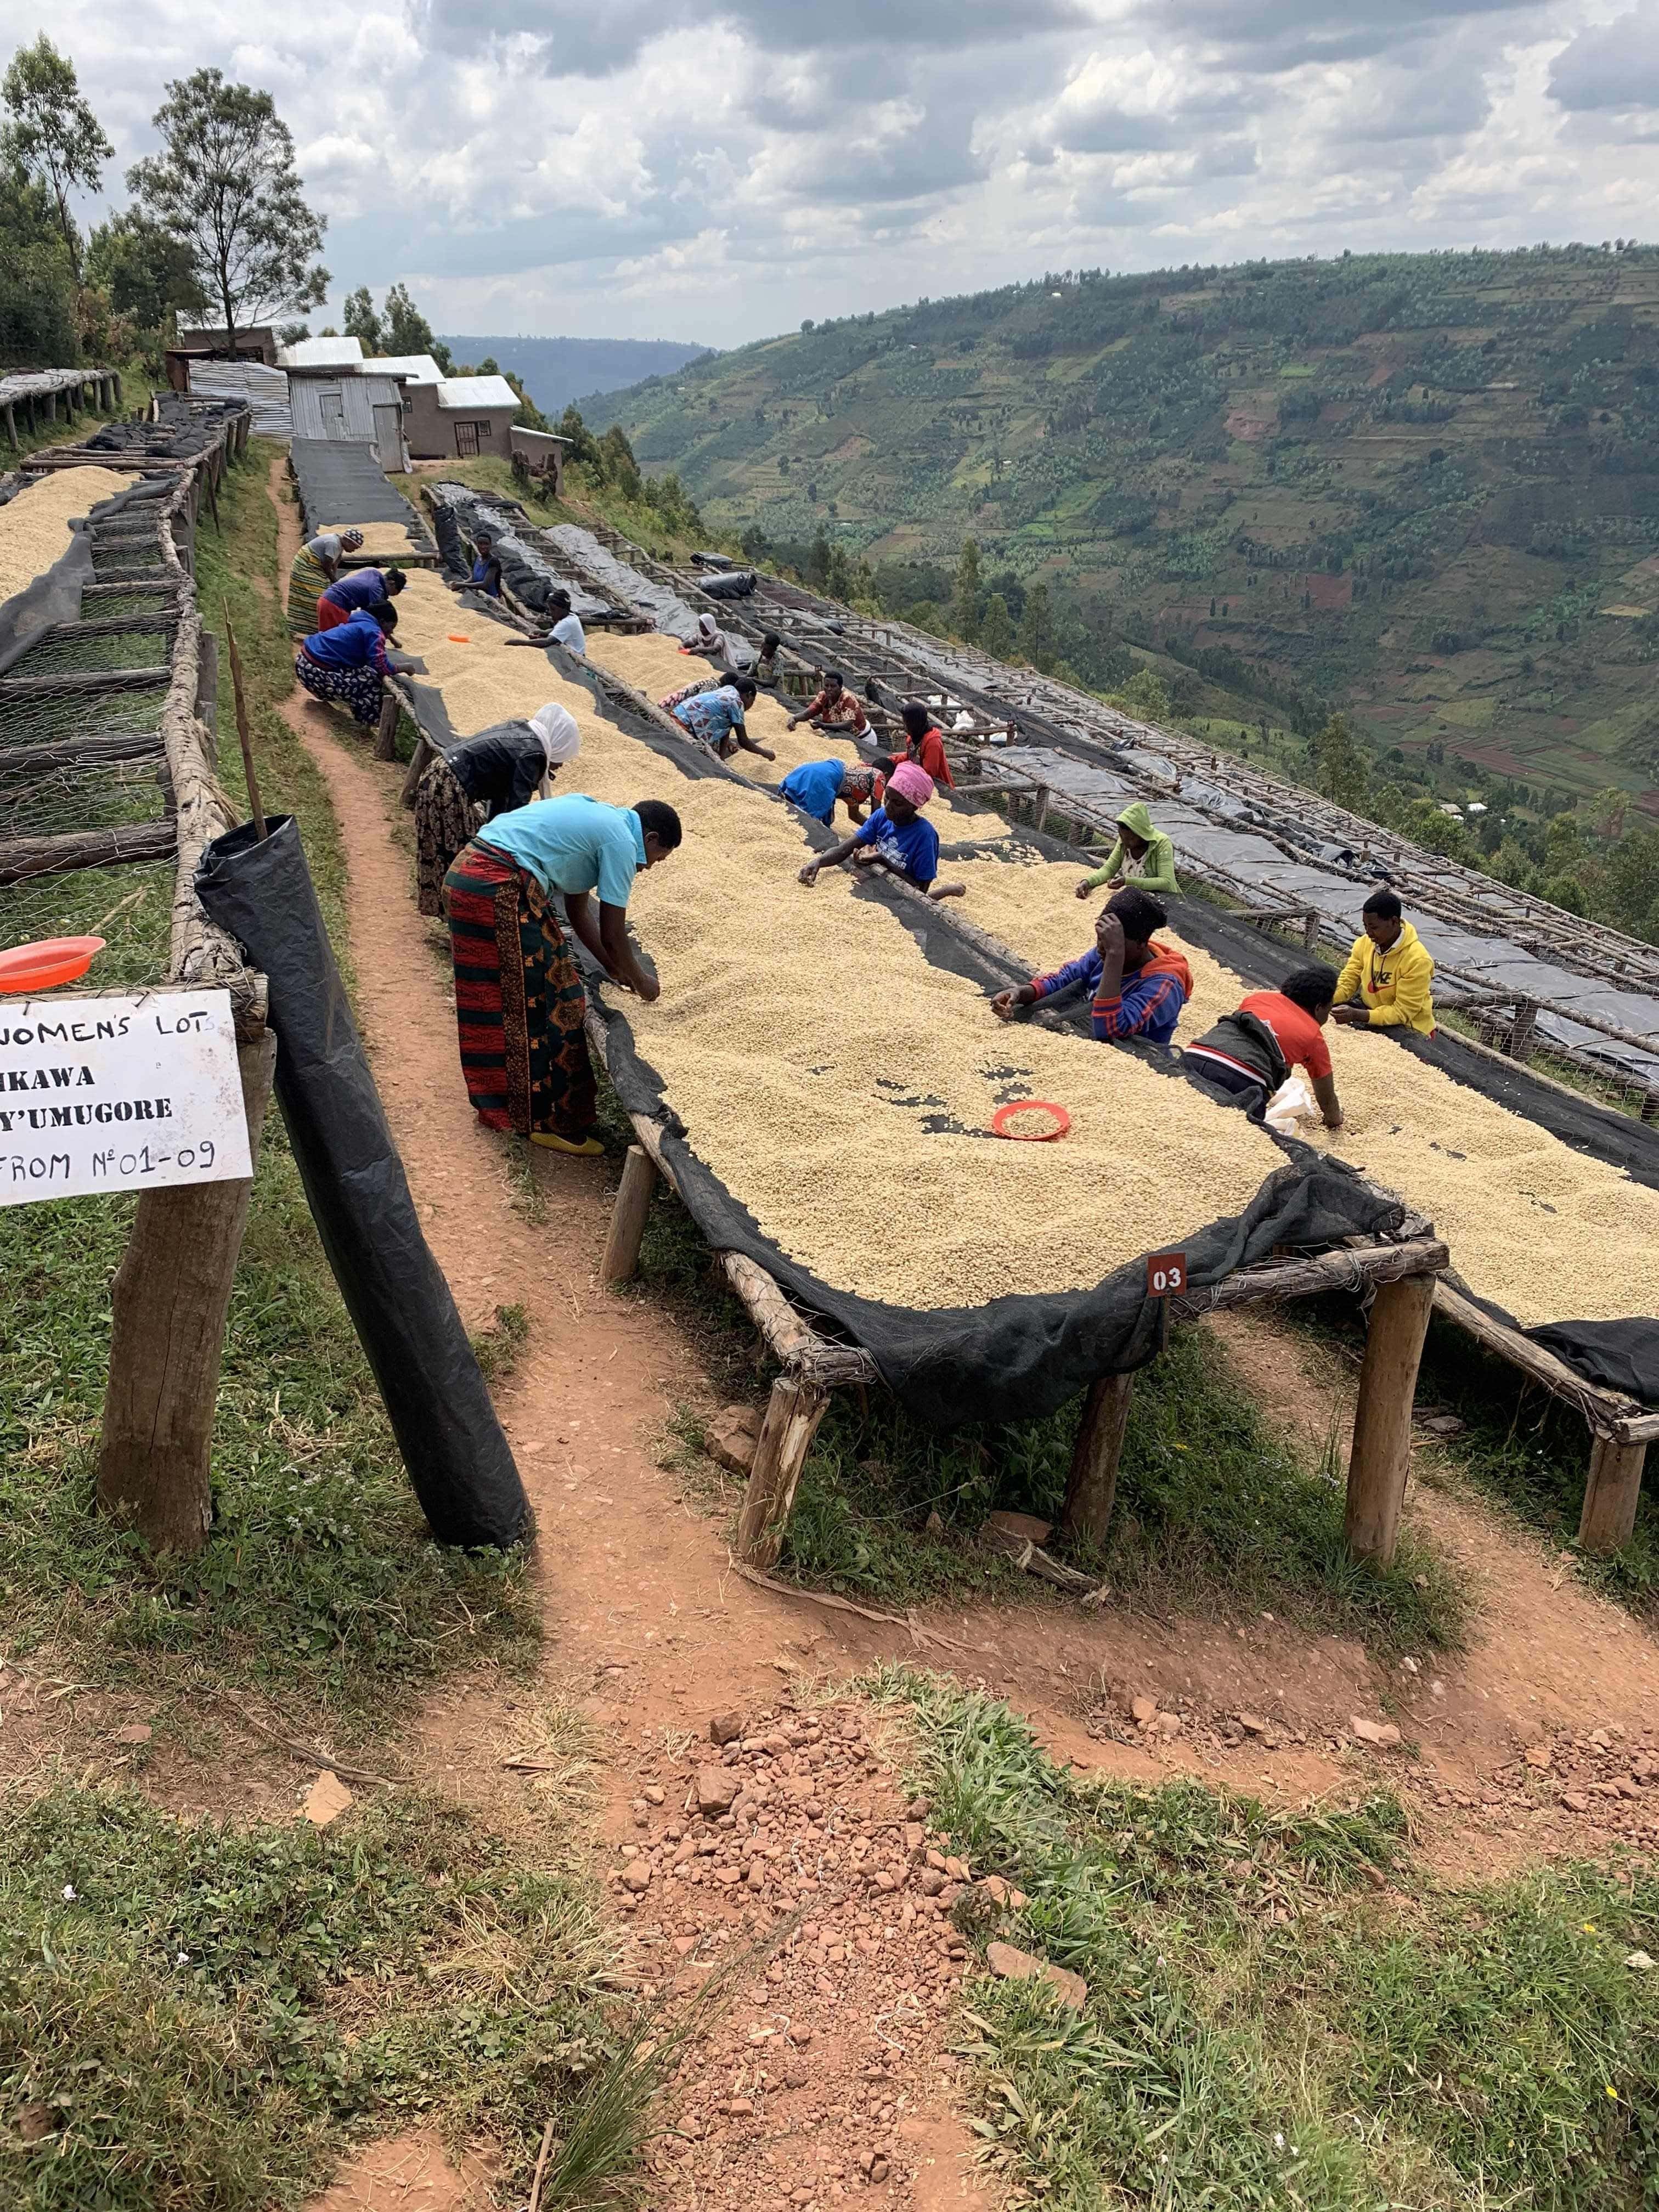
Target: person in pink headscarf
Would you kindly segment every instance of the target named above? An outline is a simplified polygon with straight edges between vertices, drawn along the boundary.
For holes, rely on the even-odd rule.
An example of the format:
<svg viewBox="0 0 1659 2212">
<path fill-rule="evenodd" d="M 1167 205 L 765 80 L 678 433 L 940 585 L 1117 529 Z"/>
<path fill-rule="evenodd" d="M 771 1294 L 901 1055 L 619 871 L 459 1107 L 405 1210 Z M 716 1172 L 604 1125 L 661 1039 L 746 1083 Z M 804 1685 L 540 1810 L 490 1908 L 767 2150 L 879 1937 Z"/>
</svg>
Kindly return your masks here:
<svg viewBox="0 0 1659 2212">
<path fill-rule="evenodd" d="M 852 860 L 855 866 L 882 866 L 934 900 L 965 895 L 966 884 L 938 882 L 939 837 L 921 812 L 934 794 L 933 781 L 913 762 L 901 762 L 887 777 L 883 804 L 854 834 L 808 862 L 799 872 L 799 881 L 809 886 L 816 883 L 821 868 Z"/>
</svg>

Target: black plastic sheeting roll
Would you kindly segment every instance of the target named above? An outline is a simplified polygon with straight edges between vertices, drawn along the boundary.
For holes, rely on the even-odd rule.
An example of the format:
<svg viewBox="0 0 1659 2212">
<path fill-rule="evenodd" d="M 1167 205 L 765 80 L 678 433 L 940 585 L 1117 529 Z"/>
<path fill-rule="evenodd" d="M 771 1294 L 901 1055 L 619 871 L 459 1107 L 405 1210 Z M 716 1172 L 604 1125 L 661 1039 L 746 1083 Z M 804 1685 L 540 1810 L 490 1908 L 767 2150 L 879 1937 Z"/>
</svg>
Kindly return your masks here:
<svg viewBox="0 0 1659 2212">
<path fill-rule="evenodd" d="M 428 1250 L 343 989 L 292 817 L 276 817 L 263 843 L 247 824 L 209 844 L 196 875 L 196 890 L 210 916 L 236 938 L 269 981 L 270 1024 L 279 1040 L 276 1091 L 319 1235 L 378 1383 L 413 1486 L 434 1537 L 449 1546 L 507 1547 L 528 1532 L 531 1513 L 518 1472 L 445 1278 Z"/>
<path fill-rule="evenodd" d="M 700 578 L 700 587 L 705 596 L 718 600 L 728 600 L 752 596 L 757 587 L 757 573 L 750 569 L 707 574 Z"/>
</svg>

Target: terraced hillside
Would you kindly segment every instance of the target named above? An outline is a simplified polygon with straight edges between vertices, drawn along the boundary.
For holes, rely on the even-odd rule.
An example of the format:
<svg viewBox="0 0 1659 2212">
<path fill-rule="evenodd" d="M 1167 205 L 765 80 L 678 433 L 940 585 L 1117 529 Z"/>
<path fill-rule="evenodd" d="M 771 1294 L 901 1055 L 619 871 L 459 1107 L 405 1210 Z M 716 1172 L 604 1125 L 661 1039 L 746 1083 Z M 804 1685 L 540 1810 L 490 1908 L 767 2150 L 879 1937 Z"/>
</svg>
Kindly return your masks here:
<svg viewBox="0 0 1659 2212">
<path fill-rule="evenodd" d="M 800 542 L 823 527 L 872 562 L 951 562 L 967 534 L 1023 587 L 1040 578 L 1090 621 L 1197 664 L 1237 690 L 1271 676 L 1346 706 L 1379 749 L 1439 747 L 1506 775 L 1586 793 L 1613 783 L 1647 795 L 1659 769 L 1659 248 L 1626 246 L 1246 264 L 1113 278 L 1091 272 L 830 323 L 695 363 L 591 408 L 590 422 L 622 422 L 646 468 L 677 471 L 713 526 Z"/>
</svg>

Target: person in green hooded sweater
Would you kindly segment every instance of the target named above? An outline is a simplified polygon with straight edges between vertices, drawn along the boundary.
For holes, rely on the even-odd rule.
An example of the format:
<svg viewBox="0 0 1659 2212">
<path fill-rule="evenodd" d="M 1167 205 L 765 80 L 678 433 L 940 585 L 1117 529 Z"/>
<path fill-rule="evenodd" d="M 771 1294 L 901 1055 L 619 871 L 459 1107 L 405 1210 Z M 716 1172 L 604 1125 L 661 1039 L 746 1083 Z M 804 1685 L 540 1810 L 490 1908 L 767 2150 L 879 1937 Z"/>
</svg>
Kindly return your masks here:
<svg viewBox="0 0 1659 2212">
<path fill-rule="evenodd" d="M 1170 837 L 1155 828 L 1145 803 L 1133 802 L 1115 817 L 1120 837 L 1102 867 L 1079 882 L 1075 896 L 1083 900 L 1103 884 L 1116 891 L 1128 885 L 1152 895 L 1178 893 Z"/>
</svg>

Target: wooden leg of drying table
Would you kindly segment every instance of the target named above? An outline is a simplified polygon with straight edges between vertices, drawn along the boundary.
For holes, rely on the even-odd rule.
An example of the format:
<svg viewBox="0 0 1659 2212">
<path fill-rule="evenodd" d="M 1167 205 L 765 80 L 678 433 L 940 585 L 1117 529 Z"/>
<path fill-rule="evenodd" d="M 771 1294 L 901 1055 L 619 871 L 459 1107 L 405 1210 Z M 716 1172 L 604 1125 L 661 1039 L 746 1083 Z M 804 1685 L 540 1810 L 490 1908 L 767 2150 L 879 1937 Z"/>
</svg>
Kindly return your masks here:
<svg viewBox="0 0 1659 2212">
<path fill-rule="evenodd" d="M 1423 1273 L 1379 1285 L 1371 1310 L 1366 1349 L 1361 1370 L 1349 1463 L 1345 1533 L 1349 1548 L 1356 1556 L 1385 1568 L 1393 1563 L 1409 1466 L 1412 1418 L 1417 1376 L 1434 1292 L 1434 1277 Z"/>
<path fill-rule="evenodd" d="M 805 1458 L 828 1406 L 827 1391 L 786 1374 L 775 1382 L 763 1425 L 739 1522 L 736 1547 L 738 1557 L 746 1564 L 768 1570 L 777 1562 Z"/>
<path fill-rule="evenodd" d="M 400 702 L 395 694 L 388 690 L 381 709 L 376 732 L 375 757 L 385 762 L 395 759 L 395 743 Z"/>
<path fill-rule="evenodd" d="M 616 1282 L 629 1279 L 635 1271 L 658 1171 L 642 1146 L 629 1146 L 612 1214 L 602 1270 L 603 1280 Z"/>
<path fill-rule="evenodd" d="M 1133 1393 L 1133 1375 L 1126 1373 L 1101 1376 L 1090 1388 L 1072 1460 L 1061 1519 L 1061 1532 L 1068 1538 L 1103 1541 L 1112 1513 L 1120 1459 Z"/>
<path fill-rule="evenodd" d="M 436 756 L 423 732 L 417 739 L 400 794 L 401 804 L 405 808 L 412 808 L 415 804 L 416 788 L 428 768 Z"/>
<path fill-rule="evenodd" d="M 1611 1437 L 1598 1435 L 1594 1437 L 1578 1534 L 1579 1545 L 1590 1553 L 1607 1554 L 1620 1549 L 1632 1535 L 1644 1469 L 1647 1445 L 1642 1443 L 1622 1444 Z"/>
</svg>

